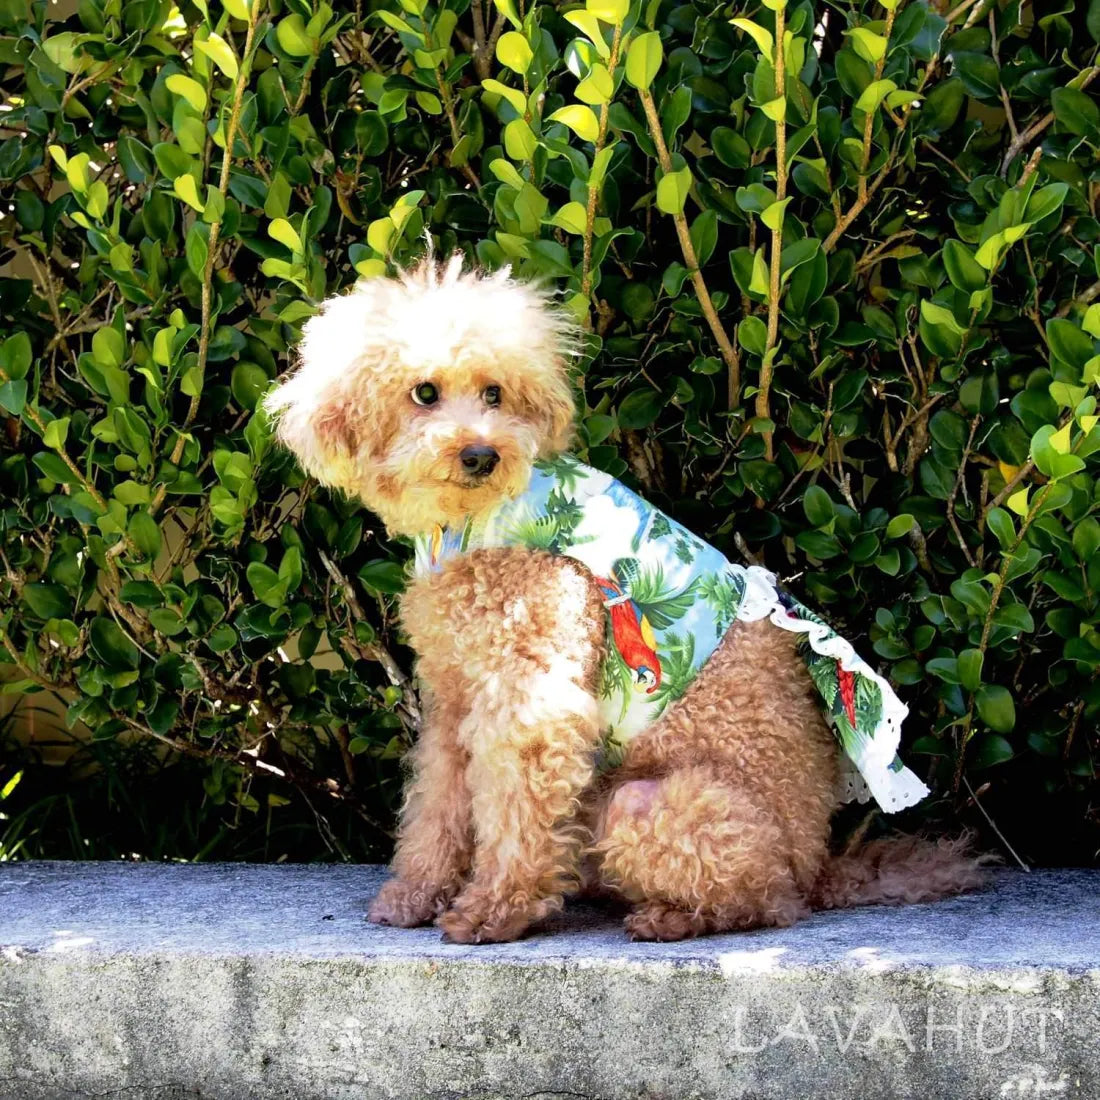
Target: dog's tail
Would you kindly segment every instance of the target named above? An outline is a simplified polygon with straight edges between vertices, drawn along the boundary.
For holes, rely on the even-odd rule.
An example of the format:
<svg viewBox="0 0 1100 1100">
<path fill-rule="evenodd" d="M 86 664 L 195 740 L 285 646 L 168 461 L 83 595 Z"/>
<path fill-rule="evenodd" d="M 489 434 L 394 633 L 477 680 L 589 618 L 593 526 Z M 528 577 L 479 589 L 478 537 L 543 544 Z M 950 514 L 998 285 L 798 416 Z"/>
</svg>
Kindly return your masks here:
<svg viewBox="0 0 1100 1100">
<path fill-rule="evenodd" d="M 813 907 L 822 909 L 841 908 L 872 904 L 905 904 L 930 901 L 983 886 L 989 877 L 986 868 L 992 857 L 975 853 L 970 835 L 934 840 L 905 835 L 873 840 L 832 856 L 826 864 L 814 888 Z"/>
</svg>

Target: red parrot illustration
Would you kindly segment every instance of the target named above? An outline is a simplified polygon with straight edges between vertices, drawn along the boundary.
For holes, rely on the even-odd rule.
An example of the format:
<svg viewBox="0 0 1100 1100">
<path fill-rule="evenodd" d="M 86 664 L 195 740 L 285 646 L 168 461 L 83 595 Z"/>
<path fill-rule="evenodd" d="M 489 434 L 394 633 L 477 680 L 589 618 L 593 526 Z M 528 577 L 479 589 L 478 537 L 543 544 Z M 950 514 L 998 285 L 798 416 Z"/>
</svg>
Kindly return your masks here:
<svg viewBox="0 0 1100 1100">
<path fill-rule="evenodd" d="M 651 625 L 638 605 L 624 593 L 616 581 L 605 578 L 596 578 L 606 598 L 609 612 L 614 643 L 623 660 L 635 675 L 634 690 L 652 694 L 661 683 L 661 667 L 659 658 L 655 650 L 656 641 Z"/>
<path fill-rule="evenodd" d="M 855 699 L 855 678 L 854 674 L 843 669 L 838 660 L 837 665 L 837 673 L 840 696 L 847 716 L 851 725 L 854 729 L 856 724 Z"/>
</svg>

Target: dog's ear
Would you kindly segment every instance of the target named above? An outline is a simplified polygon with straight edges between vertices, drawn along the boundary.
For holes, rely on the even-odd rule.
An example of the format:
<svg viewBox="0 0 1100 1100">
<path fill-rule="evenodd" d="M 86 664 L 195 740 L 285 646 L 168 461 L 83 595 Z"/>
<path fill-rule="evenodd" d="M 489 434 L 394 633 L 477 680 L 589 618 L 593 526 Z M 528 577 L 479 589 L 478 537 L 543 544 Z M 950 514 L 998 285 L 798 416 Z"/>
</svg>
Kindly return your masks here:
<svg viewBox="0 0 1100 1100">
<path fill-rule="evenodd" d="M 353 493 L 358 490 L 357 455 L 361 445 L 357 425 L 359 415 L 351 388 L 358 343 L 354 329 L 361 321 L 361 315 L 350 295 L 325 302 L 319 314 L 307 321 L 298 353 L 300 359 L 294 372 L 264 399 L 264 409 L 274 422 L 276 438 L 296 455 L 302 467 L 321 483 Z"/>
<path fill-rule="evenodd" d="M 568 450 L 572 443 L 575 432 L 576 404 L 571 384 L 563 361 L 558 360 L 541 396 L 543 400 L 542 410 L 548 422 L 543 451 L 545 457 Z"/>
<path fill-rule="evenodd" d="M 567 364 L 579 355 L 582 335 L 579 326 L 551 297 L 546 289 L 509 281 L 508 286 L 518 301 L 516 329 L 520 333 L 522 373 L 525 378 L 522 399 L 532 423 L 542 422 L 540 457 L 547 457 L 568 450 L 575 434 L 576 402 Z"/>
<path fill-rule="evenodd" d="M 297 373 L 270 394 L 264 401 L 265 410 L 274 422 L 276 439 L 296 456 L 303 469 L 323 484 L 350 492 L 355 492 L 355 455 L 357 447 L 356 433 L 347 399 L 330 385 L 318 392 L 311 387 L 308 369 L 304 365 L 299 367 Z"/>
</svg>

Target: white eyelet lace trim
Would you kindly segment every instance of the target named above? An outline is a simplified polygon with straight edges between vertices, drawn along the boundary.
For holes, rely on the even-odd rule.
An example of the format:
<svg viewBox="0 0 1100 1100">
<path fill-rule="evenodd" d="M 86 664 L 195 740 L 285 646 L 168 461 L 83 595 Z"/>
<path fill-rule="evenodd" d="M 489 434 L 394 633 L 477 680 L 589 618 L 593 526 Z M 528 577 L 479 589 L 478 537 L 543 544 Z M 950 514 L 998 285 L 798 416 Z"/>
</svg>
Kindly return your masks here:
<svg viewBox="0 0 1100 1100">
<path fill-rule="evenodd" d="M 930 793 L 928 787 L 906 767 L 893 769 L 900 740 L 901 725 L 909 711 L 885 679 L 878 674 L 856 653 L 851 644 L 826 625 L 791 616 L 780 600 L 775 575 L 758 565 L 740 569 L 745 579 L 745 592 L 735 619 L 750 622 L 768 618 L 776 627 L 796 633 L 805 633 L 812 651 L 837 661 L 842 669 L 865 677 L 879 686 L 882 696 L 882 715 L 874 731 L 853 757 L 842 751 L 841 796 L 843 800 L 865 802 L 872 796 L 885 812 L 895 812 L 914 804 Z"/>
</svg>

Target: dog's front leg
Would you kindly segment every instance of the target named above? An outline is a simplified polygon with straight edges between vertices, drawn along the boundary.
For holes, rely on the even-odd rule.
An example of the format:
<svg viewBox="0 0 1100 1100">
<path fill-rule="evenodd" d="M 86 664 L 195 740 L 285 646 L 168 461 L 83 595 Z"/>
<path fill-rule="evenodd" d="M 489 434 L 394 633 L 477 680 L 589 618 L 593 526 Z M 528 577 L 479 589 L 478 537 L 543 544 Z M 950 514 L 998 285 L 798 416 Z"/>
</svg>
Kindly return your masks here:
<svg viewBox="0 0 1100 1100">
<path fill-rule="evenodd" d="M 498 683 L 491 697 L 469 717 L 470 762 L 467 773 L 476 839 L 472 878 L 437 923 L 451 940 L 468 943 L 497 942 L 516 939 L 532 924 L 561 907 L 563 891 L 576 881 L 579 850 L 584 837 L 576 819 L 579 795 L 592 782 L 594 749 L 601 733 L 594 696 L 580 685 L 585 670 L 564 661 L 542 672 L 525 661 Z"/>
<path fill-rule="evenodd" d="M 522 549 L 475 550 L 410 587 L 403 602 L 403 621 L 418 655 L 421 677 L 460 714 L 457 742 L 468 755 L 461 792 L 468 792 L 474 838 L 472 876 L 438 923 L 450 938 L 466 943 L 515 939 L 534 921 L 560 907 L 562 891 L 575 875 L 581 830 L 575 821 L 579 796 L 592 779 L 594 752 L 601 736 L 596 699 L 605 628 L 601 596 L 589 573 L 572 561 Z M 456 797 L 458 784 L 434 783 L 432 798 L 449 801 Z"/>
<path fill-rule="evenodd" d="M 399 836 L 392 864 L 393 878 L 386 883 L 369 909 L 369 920 L 406 928 L 429 923 L 444 910 L 459 889 L 469 868 L 472 849 L 470 803 L 465 774 L 469 756 L 457 741 L 459 711 L 427 693 L 424 699 L 425 721 L 412 756 L 412 772 L 402 811 Z"/>
</svg>

